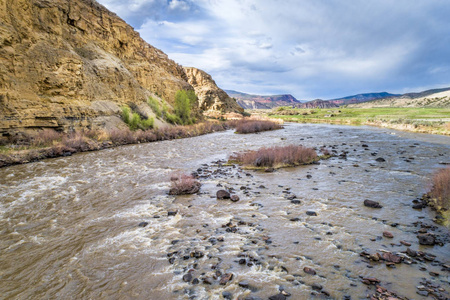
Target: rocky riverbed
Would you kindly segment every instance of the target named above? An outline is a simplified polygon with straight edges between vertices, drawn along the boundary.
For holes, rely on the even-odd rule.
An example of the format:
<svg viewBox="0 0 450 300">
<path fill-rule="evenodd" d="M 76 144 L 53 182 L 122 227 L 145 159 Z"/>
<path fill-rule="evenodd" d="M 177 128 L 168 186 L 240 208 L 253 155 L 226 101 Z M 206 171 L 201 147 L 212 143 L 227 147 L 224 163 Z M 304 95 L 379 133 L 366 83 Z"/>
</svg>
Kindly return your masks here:
<svg viewBox="0 0 450 300">
<path fill-rule="evenodd" d="M 1 259 L 2 265 L 0 291 L 2 295 L 19 299 L 52 297 L 165 299 L 309 299 L 390 299 L 445 299 L 449 297 L 449 230 L 434 222 L 435 213 L 425 206 L 418 207 L 430 174 L 449 159 L 444 155 L 450 151 L 448 138 L 423 135 L 400 136 L 398 132 L 362 127 L 288 124 L 284 130 L 241 136 L 229 131 L 188 139 L 130 146 L 1 169 Z M 282 169 L 271 172 L 241 170 L 239 166 L 225 164 L 233 152 L 266 146 L 302 144 L 308 147 L 325 148 L 337 156 L 314 165 Z M 198 194 L 183 196 L 168 195 L 172 171 L 192 172 L 202 184 Z M 368 200 L 380 205 L 367 205 Z"/>
</svg>

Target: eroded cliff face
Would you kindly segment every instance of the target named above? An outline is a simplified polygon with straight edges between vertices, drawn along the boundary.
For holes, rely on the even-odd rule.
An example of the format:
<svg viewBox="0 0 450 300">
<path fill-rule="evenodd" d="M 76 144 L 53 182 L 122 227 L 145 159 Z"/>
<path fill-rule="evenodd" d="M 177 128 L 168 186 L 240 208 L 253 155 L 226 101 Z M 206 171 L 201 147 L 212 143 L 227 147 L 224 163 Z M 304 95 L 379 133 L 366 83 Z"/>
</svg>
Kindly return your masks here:
<svg viewBox="0 0 450 300">
<path fill-rule="evenodd" d="M 170 103 L 178 89 L 192 89 L 188 82 L 183 68 L 168 58 L 166 54 L 146 43 L 132 27 L 106 8 L 91 0 L 0 0 L 0 133 L 9 131 L 48 127 L 66 130 L 94 126 L 105 126 L 109 124 L 120 123 L 118 116 L 120 106 L 127 103 L 141 105 L 153 94 L 159 95 Z"/>
<path fill-rule="evenodd" d="M 210 75 L 203 71 L 193 67 L 185 67 L 184 69 L 187 75 L 189 84 L 193 86 L 199 101 L 199 107 L 206 116 L 217 117 L 222 114 L 228 112 L 235 112 L 239 113 L 245 111 L 242 107 L 238 105 L 236 101 L 228 96 L 228 94 L 217 86 L 215 82 Z"/>
</svg>

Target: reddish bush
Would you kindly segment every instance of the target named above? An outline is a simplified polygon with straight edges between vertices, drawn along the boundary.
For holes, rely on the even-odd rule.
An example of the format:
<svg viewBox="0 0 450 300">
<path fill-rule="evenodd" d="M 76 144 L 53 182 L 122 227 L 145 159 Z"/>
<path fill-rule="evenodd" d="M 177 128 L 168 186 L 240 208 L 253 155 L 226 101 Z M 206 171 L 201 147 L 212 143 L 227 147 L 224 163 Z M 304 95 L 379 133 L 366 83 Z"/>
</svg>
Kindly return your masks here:
<svg viewBox="0 0 450 300">
<path fill-rule="evenodd" d="M 170 195 L 179 195 L 192 194 L 197 193 L 200 189 L 201 183 L 194 179 L 192 175 L 188 175 L 181 173 L 173 173 L 170 178 L 171 182 L 171 188 L 169 192 Z"/>
<path fill-rule="evenodd" d="M 238 120 L 230 122 L 230 125 L 235 127 L 236 129 L 236 133 L 240 133 L 243 134 L 260 132 L 265 131 L 274 130 L 283 128 L 281 125 L 271 121 L 265 120 L 258 120 L 244 119 L 240 119 L 242 120 Z"/>
<path fill-rule="evenodd" d="M 273 167 L 294 166 L 306 164 L 309 164 L 317 160 L 317 154 L 314 149 L 308 148 L 302 146 L 289 145 L 289 146 L 264 148 L 254 151 L 249 151 L 241 153 L 238 153 L 230 157 L 230 160 L 235 161 L 240 164 L 258 167 Z"/>
<path fill-rule="evenodd" d="M 64 146 L 73 149 L 77 152 L 80 152 L 93 150 L 97 149 L 98 146 L 81 132 L 74 132 L 63 138 L 62 143 Z"/>
<path fill-rule="evenodd" d="M 155 134 L 152 130 L 148 130 L 142 131 L 143 130 L 139 130 L 135 132 L 135 136 L 137 141 L 143 143 L 149 142 L 153 142 L 157 140 L 157 136 Z"/>
<path fill-rule="evenodd" d="M 118 145 L 122 145 L 136 143 L 137 140 L 133 133 L 130 129 L 126 128 L 127 129 L 115 129 L 109 132 L 110 139 L 113 144 Z"/>
<path fill-rule="evenodd" d="M 52 129 L 44 129 L 36 134 L 32 139 L 32 145 L 35 146 L 39 147 L 44 146 L 48 146 L 52 145 L 55 141 L 60 141 L 62 137 L 62 134 Z"/>
<path fill-rule="evenodd" d="M 436 203 L 439 208 L 449 210 L 450 208 L 450 165 L 444 169 L 437 171 L 434 175 L 432 179 L 432 187 L 430 193 L 429 191 L 429 196 L 434 199 L 435 199 Z"/>
</svg>

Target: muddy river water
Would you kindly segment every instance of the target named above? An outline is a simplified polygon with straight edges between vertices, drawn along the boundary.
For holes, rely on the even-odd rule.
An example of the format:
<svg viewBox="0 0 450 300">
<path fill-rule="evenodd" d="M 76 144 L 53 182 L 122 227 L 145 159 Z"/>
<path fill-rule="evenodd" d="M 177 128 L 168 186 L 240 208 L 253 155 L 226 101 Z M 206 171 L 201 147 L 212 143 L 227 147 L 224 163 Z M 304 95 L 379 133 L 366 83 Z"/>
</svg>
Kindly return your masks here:
<svg viewBox="0 0 450 300">
<path fill-rule="evenodd" d="M 364 277 L 378 278 L 380 286 L 410 299 L 433 299 L 433 293 L 416 287 L 427 286 L 443 297 L 449 297 L 449 272 L 450 247 L 447 229 L 433 222 L 436 214 L 428 208 L 419 210 L 411 208 L 426 190 L 432 172 L 450 162 L 450 137 L 406 133 L 378 128 L 329 125 L 285 124 L 285 129 L 257 134 L 239 135 L 226 131 L 193 138 L 127 146 L 0 169 L 0 299 L 225 299 L 283 299 L 363 299 L 375 293 L 375 286 L 362 283 Z M 320 164 L 278 170 L 272 173 L 249 171 L 221 164 L 234 152 L 266 146 L 296 144 L 319 148 L 323 146 L 345 156 L 322 160 Z M 202 186 L 199 194 L 184 196 L 169 196 L 170 174 L 175 171 L 198 172 Z M 360 256 L 363 251 L 369 254 L 390 252 L 401 256 L 404 262 L 391 265 Z M 418 245 L 418 230 L 434 234 L 442 243 L 432 246 Z M 240 198 L 238 202 L 215 199 L 218 189 L 227 189 Z M 410 249 L 425 252 L 421 257 L 411 258 L 403 253 L 408 247 L 399 242 L 411 243 Z M 363 205 L 365 198 L 384 205 L 380 210 Z M 384 230 L 392 233 L 393 238 L 383 237 Z M 305 272 L 305 267 L 313 269 L 316 275 Z"/>
</svg>

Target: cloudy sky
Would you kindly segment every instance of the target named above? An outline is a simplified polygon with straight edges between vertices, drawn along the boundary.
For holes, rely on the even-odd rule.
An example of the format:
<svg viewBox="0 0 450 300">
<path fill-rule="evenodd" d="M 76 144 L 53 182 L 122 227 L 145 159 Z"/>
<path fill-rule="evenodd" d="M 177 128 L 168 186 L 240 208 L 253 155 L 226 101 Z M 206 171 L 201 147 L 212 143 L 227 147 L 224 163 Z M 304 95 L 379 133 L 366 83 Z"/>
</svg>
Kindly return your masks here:
<svg viewBox="0 0 450 300">
<path fill-rule="evenodd" d="M 309 100 L 317 98 L 329 99 L 367 92 L 382 92 L 401 93 L 450 86 L 450 0 L 256 0 L 97 0 L 133 26 L 147 42 L 163 51 L 179 64 L 200 68 L 212 75 L 219 87 L 255 94 L 271 94 L 290 93 L 298 99 Z"/>
</svg>

